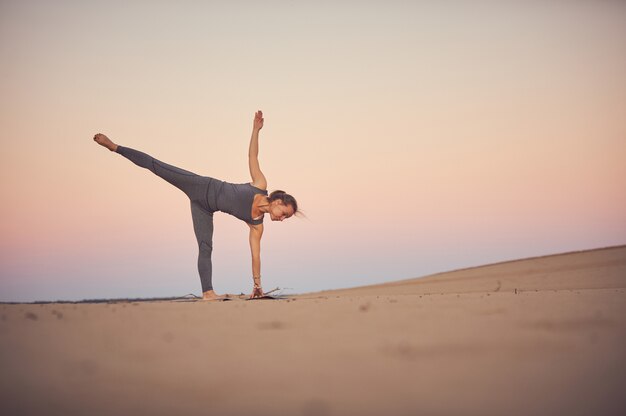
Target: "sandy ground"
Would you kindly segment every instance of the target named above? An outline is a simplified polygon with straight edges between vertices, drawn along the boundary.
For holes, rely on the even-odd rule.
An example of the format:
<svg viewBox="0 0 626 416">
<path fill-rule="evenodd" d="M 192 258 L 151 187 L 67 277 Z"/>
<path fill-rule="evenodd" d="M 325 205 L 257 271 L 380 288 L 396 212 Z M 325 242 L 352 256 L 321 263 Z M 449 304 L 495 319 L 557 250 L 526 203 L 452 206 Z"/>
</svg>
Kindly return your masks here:
<svg viewBox="0 0 626 416">
<path fill-rule="evenodd" d="M 212 302 L 130 302 L 95 304 L 32 304 L 0 305 L 0 414 L 5 415 L 303 415 L 626 415 L 626 246 L 503 263 L 374 286 L 296 295 L 283 300 Z"/>
</svg>

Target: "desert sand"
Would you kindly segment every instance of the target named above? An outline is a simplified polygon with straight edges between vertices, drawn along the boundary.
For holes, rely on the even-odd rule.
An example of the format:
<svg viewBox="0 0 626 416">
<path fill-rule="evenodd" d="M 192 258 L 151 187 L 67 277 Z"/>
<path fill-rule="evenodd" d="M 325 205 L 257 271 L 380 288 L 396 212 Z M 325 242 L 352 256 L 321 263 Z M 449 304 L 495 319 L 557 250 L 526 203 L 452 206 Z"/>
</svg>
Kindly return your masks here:
<svg viewBox="0 0 626 416">
<path fill-rule="evenodd" d="M 379 285 L 301 294 L 278 300 L 211 302 L 119 302 L 84 304 L 0 304 L 0 415 L 305 415 L 626 415 L 626 245 L 501 263 Z"/>
</svg>

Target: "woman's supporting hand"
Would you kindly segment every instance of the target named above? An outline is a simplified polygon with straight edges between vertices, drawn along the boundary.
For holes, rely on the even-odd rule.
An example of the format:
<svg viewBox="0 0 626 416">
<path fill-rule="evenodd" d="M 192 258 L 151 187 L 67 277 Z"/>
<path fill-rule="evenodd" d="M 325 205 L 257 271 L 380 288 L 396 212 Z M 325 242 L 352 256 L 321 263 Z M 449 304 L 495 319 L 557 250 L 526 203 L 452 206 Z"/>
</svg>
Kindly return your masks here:
<svg viewBox="0 0 626 416">
<path fill-rule="evenodd" d="M 252 299 L 258 297 L 263 297 L 264 295 L 262 288 L 259 286 L 254 286 L 253 291 L 250 297 L 250 299 Z"/>
<path fill-rule="evenodd" d="M 254 130 L 258 130 L 262 129 L 264 121 L 262 111 L 260 110 L 255 113 L 254 123 L 253 121 L 253 128 Z"/>
</svg>

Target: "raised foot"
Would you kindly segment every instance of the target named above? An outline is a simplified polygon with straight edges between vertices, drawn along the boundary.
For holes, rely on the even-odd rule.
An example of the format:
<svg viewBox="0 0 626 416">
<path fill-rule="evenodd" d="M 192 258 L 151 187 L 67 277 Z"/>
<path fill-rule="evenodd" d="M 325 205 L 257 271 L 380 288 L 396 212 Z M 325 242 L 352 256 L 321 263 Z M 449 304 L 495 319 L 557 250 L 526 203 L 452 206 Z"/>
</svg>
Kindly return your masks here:
<svg viewBox="0 0 626 416">
<path fill-rule="evenodd" d="M 117 145 L 111 141 L 108 137 L 103 134 L 97 133 L 93 138 L 97 143 L 105 147 L 111 151 L 116 151 L 117 149 Z"/>
</svg>

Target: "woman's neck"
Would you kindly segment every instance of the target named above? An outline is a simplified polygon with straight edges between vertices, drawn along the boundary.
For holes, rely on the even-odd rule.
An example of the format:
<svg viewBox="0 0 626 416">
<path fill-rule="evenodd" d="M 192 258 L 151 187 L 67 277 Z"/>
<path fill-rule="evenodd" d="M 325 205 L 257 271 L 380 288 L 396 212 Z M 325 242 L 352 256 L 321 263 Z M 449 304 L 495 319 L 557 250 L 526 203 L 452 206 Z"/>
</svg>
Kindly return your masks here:
<svg viewBox="0 0 626 416">
<path fill-rule="evenodd" d="M 269 205 L 268 197 L 266 196 L 262 196 L 258 198 L 256 205 L 256 211 L 260 214 L 268 213 L 270 204 Z"/>
<path fill-rule="evenodd" d="M 268 213 L 269 211 L 269 207 L 270 205 L 267 197 L 265 196 L 264 196 L 260 198 L 259 201 L 258 207 L 260 211 L 264 213 Z"/>
</svg>

